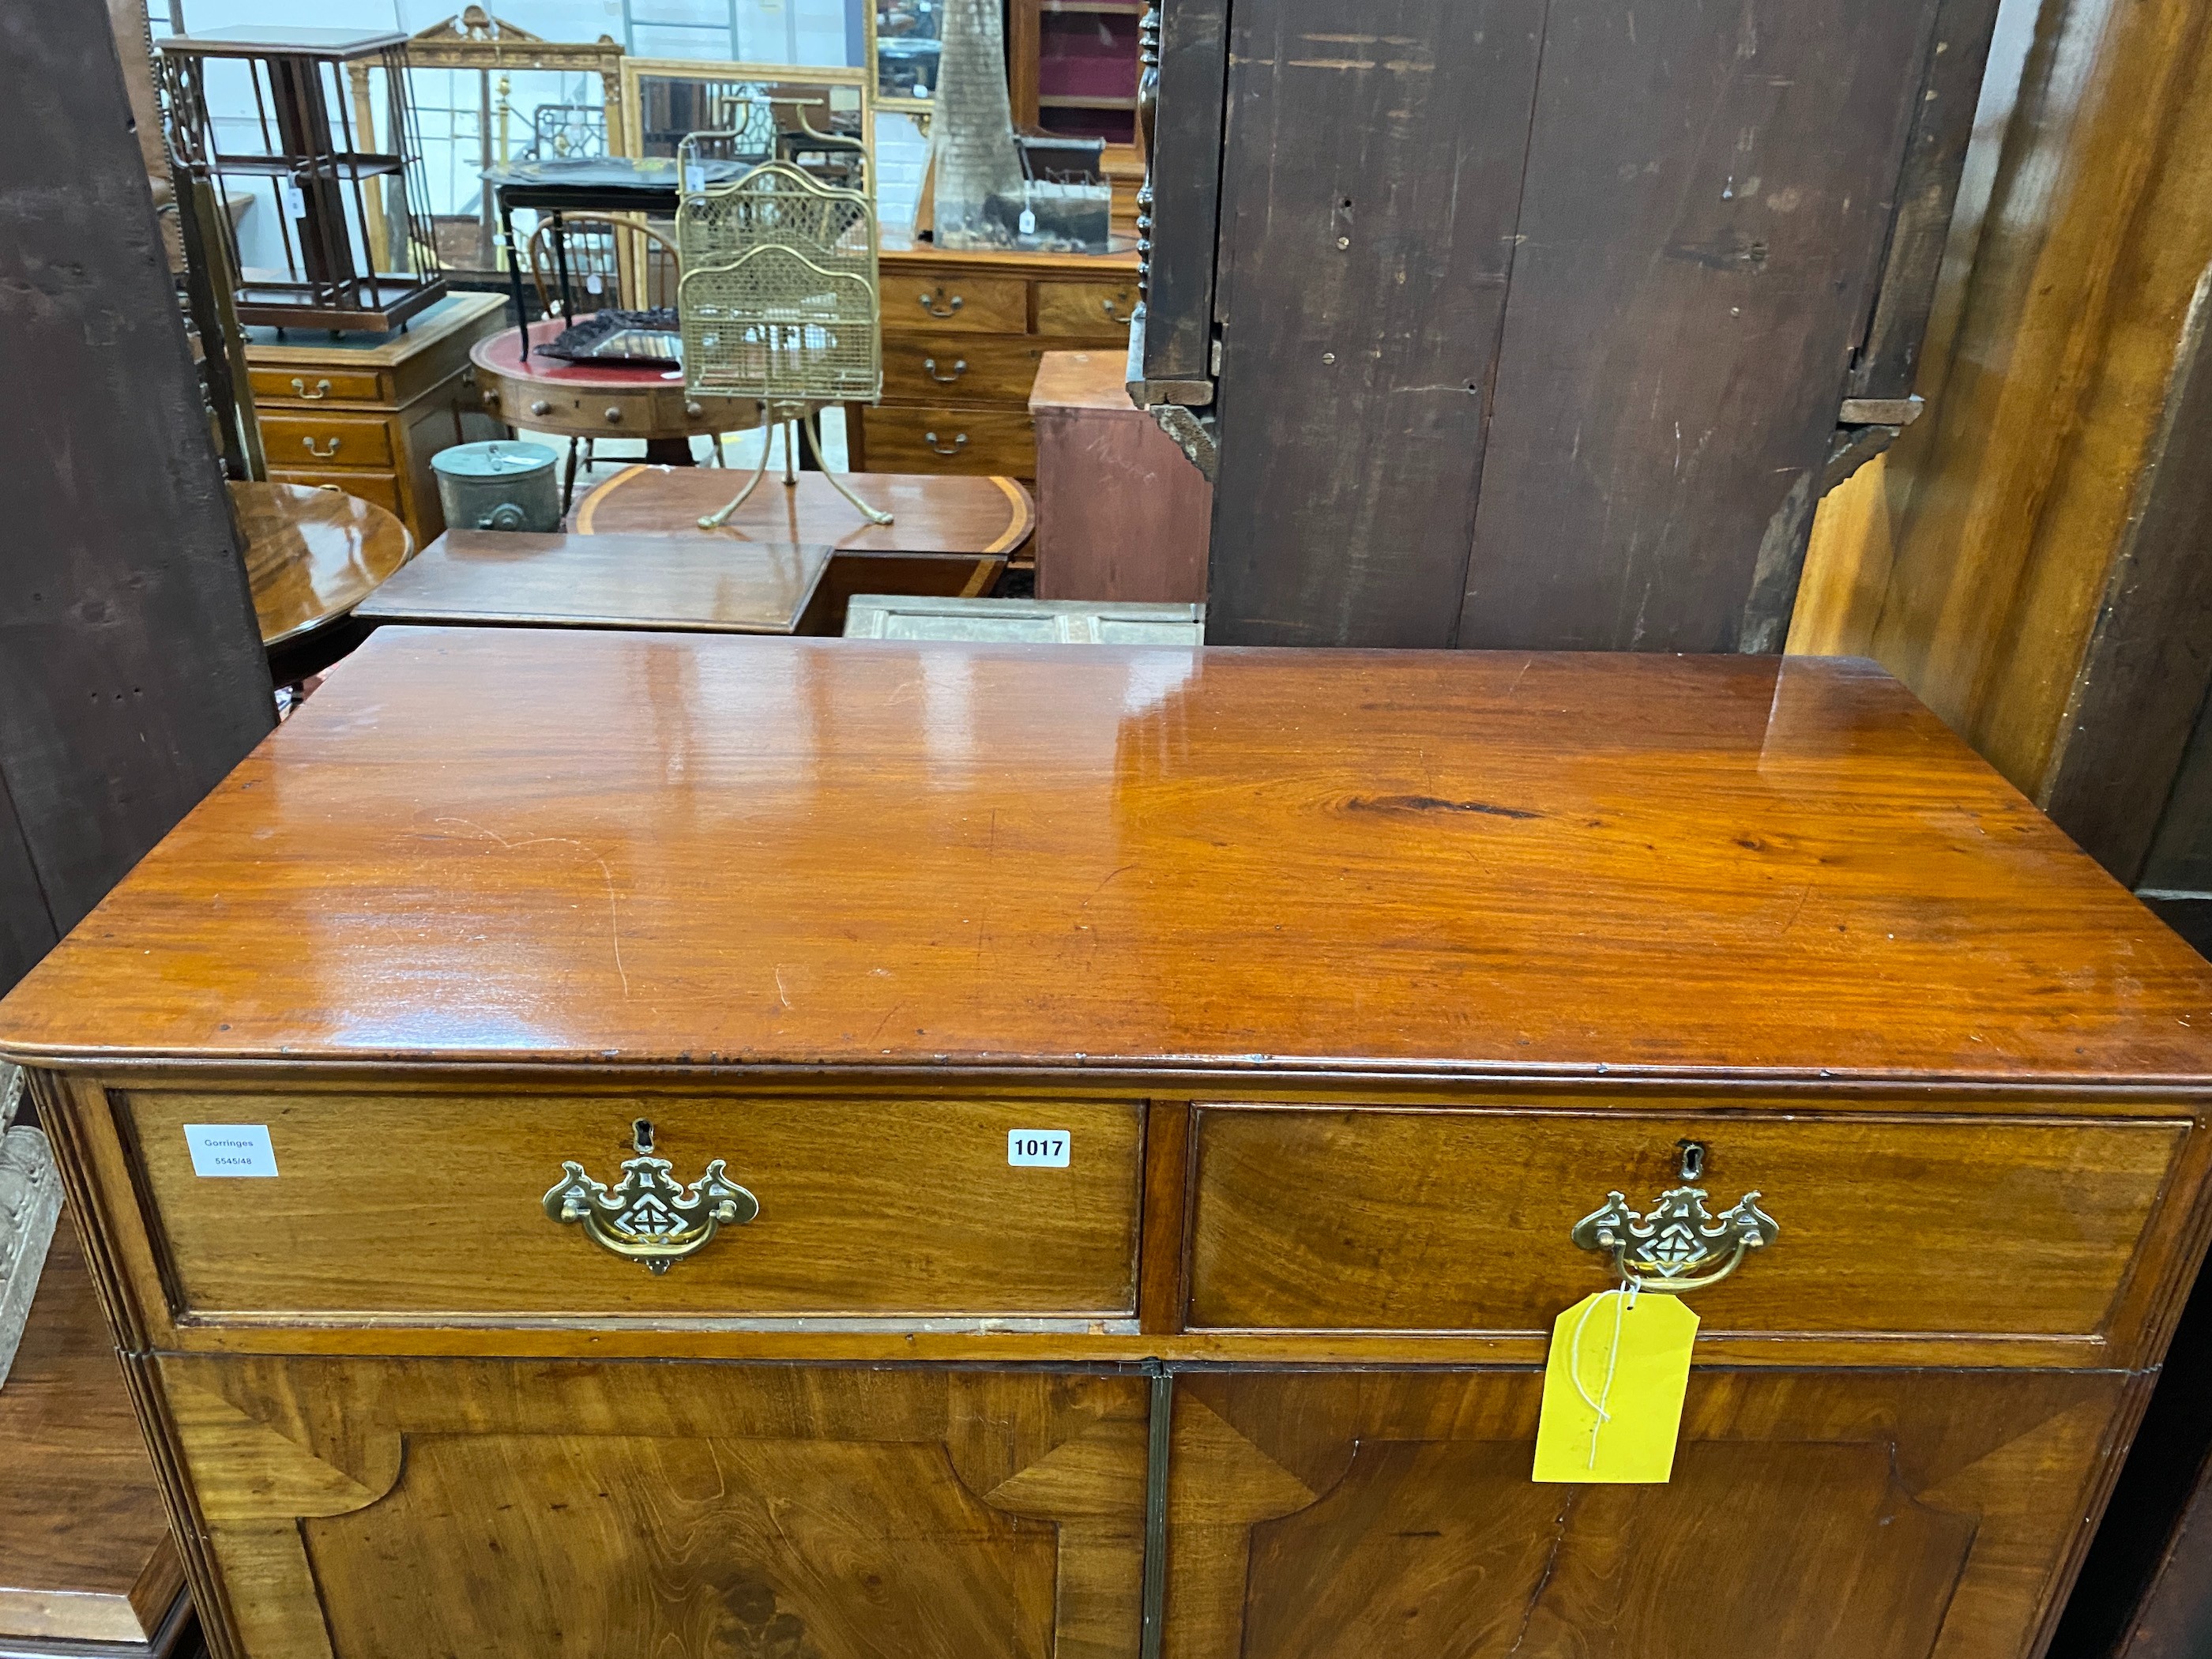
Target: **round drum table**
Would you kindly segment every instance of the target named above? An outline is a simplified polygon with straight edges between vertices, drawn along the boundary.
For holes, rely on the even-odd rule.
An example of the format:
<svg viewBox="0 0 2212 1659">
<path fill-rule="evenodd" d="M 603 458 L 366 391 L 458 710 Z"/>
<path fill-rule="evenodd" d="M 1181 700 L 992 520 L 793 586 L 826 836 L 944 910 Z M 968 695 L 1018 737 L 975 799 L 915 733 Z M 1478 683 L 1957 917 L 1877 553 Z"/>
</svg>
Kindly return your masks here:
<svg viewBox="0 0 2212 1659">
<path fill-rule="evenodd" d="M 228 488 L 241 534 L 254 606 L 275 683 L 289 684 L 323 667 L 351 647 L 362 630 L 347 626 L 354 609 L 414 555 L 413 538 L 397 516 L 373 503 L 329 488 L 275 483 L 233 482 Z"/>
<path fill-rule="evenodd" d="M 521 333 L 510 326 L 477 342 L 471 354 L 486 408 L 512 426 L 576 439 L 630 438 L 646 441 L 647 462 L 665 465 L 692 465 L 690 438 L 750 429 L 762 424 L 762 410 L 757 399 L 687 394 L 680 367 L 635 364 L 587 365 L 539 356 L 537 348 L 558 337 L 567 325 L 558 316 L 530 325 L 531 356 L 523 358 Z M 574 483 L 575 456 L 572 450 L 563 493 L 564 511 Z"/>
</svg>

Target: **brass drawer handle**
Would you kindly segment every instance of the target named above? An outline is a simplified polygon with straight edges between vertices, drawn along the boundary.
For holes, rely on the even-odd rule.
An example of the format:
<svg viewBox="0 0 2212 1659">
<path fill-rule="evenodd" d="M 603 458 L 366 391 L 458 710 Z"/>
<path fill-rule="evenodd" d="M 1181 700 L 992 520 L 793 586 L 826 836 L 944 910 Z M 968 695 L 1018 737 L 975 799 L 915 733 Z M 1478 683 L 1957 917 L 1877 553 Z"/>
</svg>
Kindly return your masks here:
<svg viewBox="0 0 2212 1659">
<path fill-rule="evenodd" d="M 931 316 L 941 319 L 949 318 L 962 308 L 964 302 L 961 295 L 954 295 L 950 296 L 948 304 L 940 308 L 937 301 L 945 293 L 941 287 L 933 294 L 927 291 L 918 295 L 919 303 Z"/>
<path fill-rule="evenodd" d="M 1650 1291 L 1680 1293 L 1715 1285 L 1733 1273 L 1749 1252 L 1772 1243 L 1778 1224 L 1758 1207 L 1759 1192 L 1750 1192 L 1716 1218 L 1707 1209 L 1704 1188 L 1685 1185 L 1664 1191 L 1646 1216 L 1628 1209 L 1622 1192 L 1610 1192 L 1606 1205 L 1576 1223 L 1570 1235 L 1577 1247 L 1608 1254 L 1619 1279 Z M 1703 1166 L 1705 1148 L 1693 1143 L 1684 1148 L 1683 1176 L 1693 1180 Z"/>
<path fill-rule="evenodd" d="M 956 360 L 951 375 L 945 375 L 938 373 L 938 365 L 934 357 L 925 357 L 925 369 L 929 377 L 939 384 L 949 385 L 953 384 L 967 372 L 969 366 L 964 360 Z"/>
<path fill-rule="evenodd" d="M 1117 309 L 1123 302 L 1123 296 L 1117 295 L 1101 300 L 1102 307 L 1109 320 L 1117 324 L 1127 325 L 1131 321 L 1133 312 L 1121 312 L 1117 314 Z"/>
<path fill-rule="evenodd" d="M 632 1125 L 636 1156 L 622 1163 L 622 1175 L 611 1191 L 588 1176 L 579 1163 L 563 1161 L 563 1179 L 545 1194 L 542 1204 L 547 1216 L 558 1224 L 580 1223 L 586 1235 L 601 1247 L 657 1274 L 709 1243 L 721 1225 L 748 1224 L 760 1213 L 758 1200 L 745 1188 L 726 1179 L 724 1159 L 711 1160 L 700 1179 L 686 1188 L 672 1177 L 672 1164 L 653 1155 L 653 1124 L 641 1118 Z"/>
<path fill-rule="evenodd" d="M 968 442 L 968 434 L 962 433 L 957 434 L 951 446 L 948 447 L 939 445 L 938 434 L 933 431 L 925 433 L 925 441 L 928 447 L 937 455 L 949 457 L 959 453 Z"/>
<path fill-rule="evenodd" d="M 317 448 L 315 440 L 310 435 L 302 438 L 303 446 L 313 458 L 324 459 L 334 459 L 338 453 L 342 445 L 342 440 L 335 435 L 329 440 L 329 447 L 326 451 Z"/>
<path fill-rule="evenodd" d="M 302 378 L 291 378 L 290 384 L 295 395 L 304 400 L 323 400 L 331 394 L 331 385 L 328 379 L 318 379 L 313 391 L 308 391 Z"/>
</svg>

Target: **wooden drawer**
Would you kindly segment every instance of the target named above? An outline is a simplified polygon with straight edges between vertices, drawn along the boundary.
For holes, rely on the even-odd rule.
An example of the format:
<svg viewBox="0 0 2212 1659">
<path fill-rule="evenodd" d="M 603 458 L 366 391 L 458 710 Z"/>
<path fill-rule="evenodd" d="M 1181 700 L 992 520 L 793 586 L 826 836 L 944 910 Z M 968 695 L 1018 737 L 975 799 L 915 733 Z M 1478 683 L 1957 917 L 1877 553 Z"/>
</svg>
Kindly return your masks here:
<svg viewBox="0 0 2212 1659">
<path fill-rule="evenodd" d="M 883 324 L 886 333 L 947 331 L 1018 334 L 1029 332 L 1028 283 L 1019 277 L 980 276 L 964 271 L 928 271 L 884 276 L 881 285 Z"/>
<path fill-rule="evenodd" d="M 272 468 L 268 474 L 270 481 L 336 489 L 368 501 L 396 514 L 402 514 L 398 478 L 393 472 L 349 471 Z"/>
<path fill-rule="evenodd" d="M 1647 1114 L 1232 1107 L 1204 1108 L 1197 1115 L 1188 1325 L 1206 1329 L 1547 1332 L 1559 1311 L 1613 1281 L 1606 1258 L 1572 1243 L 1569 1230 L 1618 1190 L 1638 1212 L 1680 1180 L 1678 1142 L 1694 1139 L 1708 1149 L 1701 1181 L 1717 1214 L 1753 1190 L 1780 1231 L 1729 1278 L 1692 1297 L 1706 1333 L 1889 1334 L 2094 1337 L 2105 1331 L 2190 1126 L 2182 1121 Z"/>
<path fill-rule="evenodd" d="M 982 407 L 886 405 L 868 410 L 864 417 L 866 454 L 869 471 L 926 473 L 988 474 L 1030 478 L 1035 471 L 1035 435 L 1026 410 L 999 410 Z"/>
<path fill-rule="evenodd" d="M 1139 1183 L 1139 1107 L 1127 1102 L 701 1096 L 210 1095 L 142 1090 L 124 1102 L 173 1299 L 191 1315 L 425 1319 L 451 1316 L 606 1318 L 986 1316 L 1099 1319 L 1133 1312 Z M 759 1200 L 757 1219 L 721 1231 L 696 1252 L 656 1275 L 547 1215 L 543 1202 L 570 1160 L 611 1188 L 632 1151 L 631 1122 L 643 1115 L 655 1125 L 655 1150 L 688 1184 L 715 1158 Z M 185 1125 L 265 1126 L 275 1178 L 196 1176 Z M 1013 1166 L 1008 1136 L 1025 1128 L 1065 1133 L 1071 1146 L 1066 1168 Z"/>
<path fill-rule="evenodd" d="M 1036 328 L 1038 334 L 1061 337 L 1125 337 L 1139 296 L 1133 277 L 1122 283 L 1041 282 L 1037 288 Z"/>
<path fill-rule="evenodd" d="M 996 403 L 1025 410 L 1044 347 L 1030 337 L 941 336 L 890 337 L 884 342 L 884 396 L 932 404 L 963 401 Z"/>
<path fill-rule="evenodd" d="M 378 403 L 386 400 L 381 377 L 377 374 L 312 368 L 295 371 L 281 368 L 251 368 L 247 375 L 257 403 L 311 403 L 325 401 Z"/>
<path fill-rule="evenodd" d="M 311 465 L 391 467 L 394 458 L 388 422 L 380 416 L 337 413 L 282 414 L 264 413 L 260 419 L 264 451 L 272 466 L 302 461 Z"/>
</svg>

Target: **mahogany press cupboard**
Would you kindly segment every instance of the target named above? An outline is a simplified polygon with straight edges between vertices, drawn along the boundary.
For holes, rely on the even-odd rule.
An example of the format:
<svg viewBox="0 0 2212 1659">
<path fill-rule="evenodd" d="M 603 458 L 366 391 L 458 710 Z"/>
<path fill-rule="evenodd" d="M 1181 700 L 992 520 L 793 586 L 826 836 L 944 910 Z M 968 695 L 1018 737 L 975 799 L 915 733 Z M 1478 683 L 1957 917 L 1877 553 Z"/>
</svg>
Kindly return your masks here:
<svg viewBox="0 0 2212 1659">
<path fill-rule="evenodd" d="M 996 647 L 386 629 L 235 771 L 0 1007 L 0 1052 L 30 1064 L 219 1659 L 1133 1659 L 1771 1655 L 2013 1659 L 2040 1645 L 2133 1427 L 2205 1237 L 2212 972 L 1874 666 L 1803 659 Z M 1704 1322 L 1669 1484 L 1534 1485 L 1530 1452 L 1551 1322 L 1614 1272 L 1573 1230 L 1608 1200 L 1716 1215 L 1750 1192 L 1778 1231 L 1748 1252 L 1697 1224 L 1635 1259 L 1741 1265 L 1689 1299 Z"/>
</svg>

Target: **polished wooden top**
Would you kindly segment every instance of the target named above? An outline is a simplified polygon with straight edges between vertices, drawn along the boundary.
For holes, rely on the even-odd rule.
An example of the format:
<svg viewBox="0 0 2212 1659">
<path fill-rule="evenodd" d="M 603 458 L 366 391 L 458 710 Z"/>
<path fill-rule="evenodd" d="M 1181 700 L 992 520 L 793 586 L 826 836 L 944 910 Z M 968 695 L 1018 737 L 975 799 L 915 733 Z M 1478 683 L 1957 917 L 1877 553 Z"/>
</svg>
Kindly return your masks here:
<svg viewBox="0 0 2212 1659">
<path fill-rule="evenodd" d="M 394 367 L 422 353 L 507 305 L 506 295 L 485 293 L 450 293 L 398 328 L 381 333 L 362 331 L 280 330 L 263 325 L 245 330 L 246 359 L 251 365 L 271 368 L 331 366 L 335 361 L 365 368 Z"/>
<path fill-rule="evenodd" d="M 532 351 L 526 362 L 522 358 L 520 334 L 510 325 L 477 339 L 471 348 L 471 360 L 478 369 L 527 384 L 539 383 L 564 389 L 594 388 L 617 391 L 682 389 L 684 371 L 676 365 L 639 362 L 579 362 L 539 354 L 538 348 L 557 338 L 568 325 L 564 319 L 554 316 L 529 325 Z"/>
<path fill-rule="evenodd" d="M 837 550 L 874 553 L 1006 554 L 1022 546 L 1035 527 L 1036 510 L 1030 494 L 1012 477 L 864 473 L 843 475 L 848 486 L 871 504 L 895 514 L 892 525 L 869 523 L 819 472 L 800 472 L 793 487 L 772 476 L 763 482 L 728 525 L 703 533 L 696 521 L 717 510 L 742 488 L 748 473 L 737 470 L 639 465 L 626 469 L 599 486 L 577 504 L 570 522 L 580 534 L 630 532 L 697 535 L 769 542 L 828 544 Z"/>
<path fill-rule="evenodd" d="M 274 646 L 348 614 L 408 561 L 414 550 L 413 538 L 400 520 L 383 507 L 336 490 L 285 483 L 234 482 L 228 486 L 243 536 L 252 596 L 264 646 Z"/>
<path fill-rule="evenodd" d="M 32 1641 L 149 1644 L 183 1592 L 182 1571 L 169 1536 L 167 1516 L 113 1346 L 88 1277 L 73 1220 L 65 1213 L 53 1239 L 25 1336 L 0 1397 L 0 1652 Z"/>
<path fill-rule="evenodd" d="M 1032 276 L 1051 280 L 1114 280 L 1134 275 L 1139 263 L 1134 238 L 1118 234 L 1112 238 L 1109 252 L 1101 254 L 1009 250 L 953 250 L 915 240 L 910 227 L 886 225 L 879 232 L 879 258 L 884 266 L 894 270 L 944 265 L 964 267 L 994 274 Z"/>
<path fill-rule="evenodd" d="M 1851 660 L 926 645 L 514 630 L 383 630 L 345 664 L 0 1005 L 0 1052 L 18 1058 L 793 1065 L 1376 1069 L 1432 1073 L 2212 1080 L 2212 971 L 1879 668 Z"/>
<path fill-rule="evenodd" d="M 516 624 L 715 632 L 788 634 L 793 631 L 832 557 L 828 546 L 753 542 L 702 535 L 556 535 L 457 531 L 442 535 L 357 611 L 363 621 L 437 624 Z"/>
<path fill-rule="evenodd" d="M 1127 389 L 1127 356 L 1125 352 L 1102 350 L 1044 352 L 1028 403 L 1031 414 L 1098 410 L 1126 415 L 1137 411 Z"/>
</svg>

